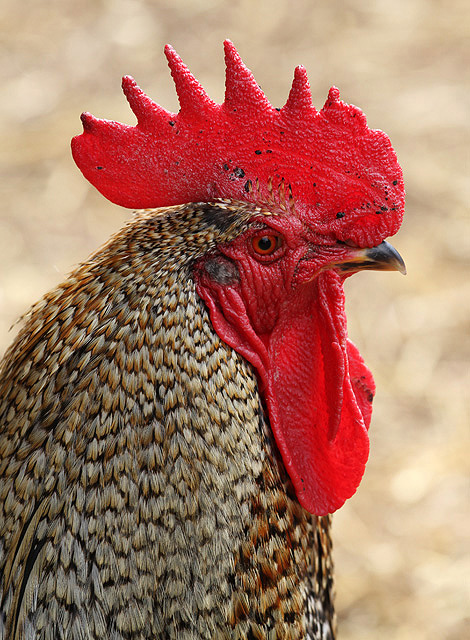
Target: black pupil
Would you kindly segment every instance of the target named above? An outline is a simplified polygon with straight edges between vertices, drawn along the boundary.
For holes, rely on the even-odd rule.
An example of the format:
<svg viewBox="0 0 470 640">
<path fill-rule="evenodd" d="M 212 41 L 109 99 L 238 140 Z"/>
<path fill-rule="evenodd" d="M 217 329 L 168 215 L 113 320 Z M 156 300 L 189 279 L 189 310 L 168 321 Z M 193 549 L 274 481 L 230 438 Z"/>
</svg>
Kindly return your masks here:
<svg viewBox="0 0 470 640">
<path fill-rule="evenodd" d="M 258 247 L 260 251 L 265 252 L 266 252 L 272 249 L 273 247 L 274 242 L 273 238 L 268 236 L 263 236 L 265 237 L 261 237 L 258 241 Z"/>
</svg>

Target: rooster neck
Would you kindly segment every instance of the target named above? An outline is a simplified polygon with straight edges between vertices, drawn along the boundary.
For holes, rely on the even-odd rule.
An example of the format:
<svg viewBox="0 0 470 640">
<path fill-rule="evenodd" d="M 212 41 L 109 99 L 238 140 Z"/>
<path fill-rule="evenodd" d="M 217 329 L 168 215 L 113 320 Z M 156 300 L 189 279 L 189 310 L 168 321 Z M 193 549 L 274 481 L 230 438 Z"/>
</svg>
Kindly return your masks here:
<svg viewBox="0 0 470 640">
<path fill-rule="evenodd" d="M 18 510 L 5 500 L 0 508 L 4 554 L 0 561 L 6 623 L 13 639 L 27 625 L 44 624 L 53 630 L 60 621 L 72 629 L 83 623 L 90 637 L 157 638 L 266 637 L 271 630 L 297 638 L 323 638 L 332 621 L 330 545 L 327 518 L 314 518 L 299 506 L 281 463 L 260 402 L 255 373 L 250 364 L 217 337 L 190 276 L 190 261 L 170 239 L 156 252 L 151 234 L 165 223 L 146 217 L 135 221 L 33 309 L 3 365 L 0 383 L 1 456 L 4 461 L 0 487 L 3 496 L 14 495 Z"/>
<path fill-rule="evenodd" d="M 201 478 L 201 482 L 191 488 L 191 496 L 199 495 L 198 509 L 204 511 L 209 504 L 208 516 L 213 517 L 214 506 L 218 512 L 219 533 L 231 536 L 225 563 L 218 562 L 217 584 L 231 584 L 231 592 L 228 619 L 230 626 L 242 637 L 250 637 L 250 631 L 262 634 L 274 630 L 282 636 L 288 629 L 294 638 L 317 638 L 329 628 L 334 629 L 331 546 L 329 534 L 330 519 L 311 516 L 298 503 L 294 490 L 286 473 L 258 394 L 256 372 L 242 357 L 220 340 L 212 328 L 205 307 L 195 295 L 192 285 L 184 293 L 186 319 L 167 326 L 166 336 L 171 336 L 171 352 L 179 366 L 169 374 L 178 378 L 176 387 L 186 412 L 168 421 L 173 425 L 178 424 L 180 429 L 166 437 L 180 441 L 189 436 L 186 409 L 192 411 L 196 421 L 191 423 L 188 458 L 202 464 L 203 475 L 197 471 L 189 474 L 192 478 Z M 188 370 L 187 356 L 188 351 L 197 357 L 198 382 L 194 388 L 194 372 Z M 174 379 L 164 387 L 173 397 Z M 180 380 L 187 380 L 188 386 L 179 394 Z M 171 451 L 178 449 L 170 443 L 163 447 Z M 175 350 L 176 343 L 183 345 L 181 351 Z M 166 468 L 177 468 L 176 460 Z M 178 483 L 178 477 L 167 482 Z"/>
</svg>

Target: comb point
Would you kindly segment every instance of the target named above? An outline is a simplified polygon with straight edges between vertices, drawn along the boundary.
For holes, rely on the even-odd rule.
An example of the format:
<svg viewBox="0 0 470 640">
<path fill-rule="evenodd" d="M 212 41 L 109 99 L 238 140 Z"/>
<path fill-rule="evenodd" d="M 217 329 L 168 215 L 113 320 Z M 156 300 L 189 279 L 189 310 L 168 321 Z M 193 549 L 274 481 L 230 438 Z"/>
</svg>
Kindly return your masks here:
<svg viewBox="0 0 470 640">
<path fill-rule="evenodd" d="M 300 65 L 295 68 L 293 81 L 292 84 L 288 99 L 283 109 L 293 114 L 297 114 L 301 116 L 308 112 L 316 113 L 316 109 L 313 107 L 311 92 L 306 69 Z"/>
<path fill-rule="evenodd" d="M 130 107 L 137 119 L 139 126 L 151 126 L 159 116 L 167 118 L 168 113 L 147 96 L 137 84 L 133 77 L 127 75 L 122 78 L 122 88 Z"/>
<path fill-rule="evenodd" d="M 84 131 L 89 133 L 93 133 L 97 127 L 98 119 L 89 112 L 83 112 L 80 117 L 83 127 Z"/>
<path fill-rule="evenodd" d="M 225 105 L 234 110 L 246 108 L 251 110 L 256 107 L 260 110 L 273 109 L 263 92 L 256 81 L 252 72 L 246 67 L 233 43 L 229 40 L 225 40 L 224 45 L 226 72 Z"/>
<path fill-rule="evenodd" d="M 340 92 L 338 88 L 334 86 L 332 86 L 329 90 L 327 98 L 324 105 L 323 110 L 326 110 L 336 104 L 340 102 Z"/>
<path fill-rule="evenodd" d="M 214 110 L 215 104 L 209 97 L 202 86 L 184 63 L 172 46 L 166 45 L 164 49 L 175 86 L 180 106 L 181 112 L 185 114 L 188 113 L 195 115 L 199 113 L 203 110 Z"/>
<path fill-rule="evenodd" d="M 240 56 L 233 42 L 229 39 L 225 39 L 223 43 L 225 58 L 226 62 L 228 57 L 232 59 L 232 60 L 237 59 L 239 63 L 243 64 Z"/>
</svg>

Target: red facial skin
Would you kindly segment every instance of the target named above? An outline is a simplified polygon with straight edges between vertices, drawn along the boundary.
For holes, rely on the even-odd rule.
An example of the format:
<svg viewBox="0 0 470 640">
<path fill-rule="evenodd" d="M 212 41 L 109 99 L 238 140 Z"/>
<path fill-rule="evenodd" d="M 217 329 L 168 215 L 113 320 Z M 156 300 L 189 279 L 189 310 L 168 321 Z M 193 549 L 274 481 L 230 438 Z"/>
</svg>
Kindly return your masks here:
<svg viewBox="0 0 470 640">
<path fill-rule="evenodd" d="M 220 256 L 215 259 L 232 261 L 238 269 L 238 278 L 222 283 L 205 268 L 213 256 L 207 257 L 196 266 L 197 290 L 208 306 L 212 323 L 219 336 L 252 364 L 257 370 L 260 391 L 266 404 L 272 429 L 286 468 L 293 483 L 300 503 L 310 512 L 321 515 L 335 511 L 354 493 L 363 475 L 369 449 L 367 430 L 370 420 L 374 385 L 372 377 L 355 347 L 347 338 L 343 288 L 344 274 L 340 274 L 337 264 L 349 260 L 355 249 L 314 233 L 294 216 L 261 217 L 257 224 L 228 245 L 219 247 Z M 252 243 L 262 236 L 277 236 L 277 246 L 271 254 L 259 256 Z"/>
</svg>

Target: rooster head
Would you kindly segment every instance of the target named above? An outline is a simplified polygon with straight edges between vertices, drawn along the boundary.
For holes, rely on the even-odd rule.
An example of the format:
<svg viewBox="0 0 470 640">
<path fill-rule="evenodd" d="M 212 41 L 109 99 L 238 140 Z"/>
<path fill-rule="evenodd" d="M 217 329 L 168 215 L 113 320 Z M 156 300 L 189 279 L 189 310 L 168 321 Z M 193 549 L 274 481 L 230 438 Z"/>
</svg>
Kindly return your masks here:
<svg viewBox="0 0 470 640">
<path fill-rule="evenodd" d="M 229 40 L 225 42 L 226 89 L 224 104 L 214 103 L 171 47 L 165 49 L 180 102 L 179 114 L 171 114 L 148 98 L 128 75 L 123 80 L 123 90 L 138 121 L 135 127 L 82 114 L 84 132 L 72 140 L 73 157 L 86 178 L 111 201 L 131 209 L 165 207 L 188 202 L 211 203 L 221 211 L 228 206 L 249 213 L 249 223 L 236 238 L 220 244 L 195 262 L 193 274 L 196 288 L 207 307 L 216 333 L 254 366 L 276 443 L 301 505 L 318 516 L 335 511 L 355 492 L 364 472 L 369 450 L 367 433 L 375 384 L 356 347 L 347 339 L 343 286 L 344 278 L 362 269 L 405 270 L 402 258 L 384 239 L 399 230 L 404 210 L 403 175 L 388 137 L 381 131 L 369 129 L 364 114 L 356 107 L 342 102 L 333 86 L 321 111 L 314 109 L 305 68 L 297 66 L 288 100 L 282 109 L 273 108 Z"/>
</svg>

